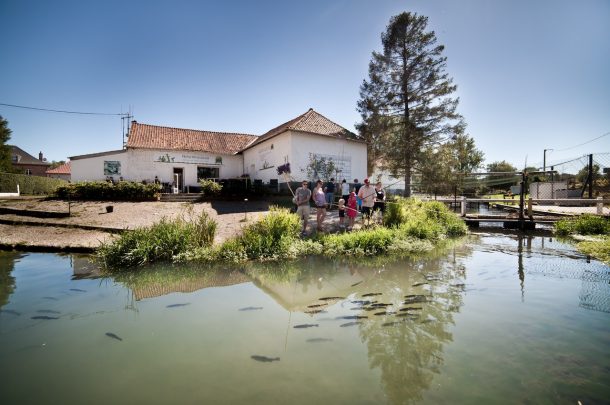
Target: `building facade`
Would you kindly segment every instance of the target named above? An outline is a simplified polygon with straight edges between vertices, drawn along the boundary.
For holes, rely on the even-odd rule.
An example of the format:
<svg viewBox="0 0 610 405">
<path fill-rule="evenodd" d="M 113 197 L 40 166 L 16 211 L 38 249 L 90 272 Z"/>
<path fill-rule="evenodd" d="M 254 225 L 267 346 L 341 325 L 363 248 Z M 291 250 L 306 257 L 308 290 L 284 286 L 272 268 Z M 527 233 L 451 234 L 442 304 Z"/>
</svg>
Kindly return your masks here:
<svg viewBox="0 0 610 405">
<path fill-rule="evenodd" d="M 119 179 L 151 182 L 157 179 L 163 183 L 175 183 L 181 191 L 189 191 L 190 187 L 197 187 L 199 179 L 229 179 L 247 176 L 253 180 L 259 180 L 263 183 L 297 181 L 307 178 L 307 167 L 312 159 L 324 157 L 335 162 L 337 180 L 344 178 L 348 180 L 366 177 L 366 144 L 349 131 L 311 109 L 305 113 L 275 128 L 260 136 L 245 134 L 203 131 L 156 126 L 133 122 L 125 149 L 70 157 L 72 181 Z M 291 163 L 292 178 L 277 175 L 277 167 L 286 163 Z"/>
<path fill-rule="evenodd" d="M 16 146 L 10 145 L 11 150 L 11 156 L 12 166 L 22 174 L 40 176 L 46 176 L 46 171 L 50 166 L 50 162 L 49 164 L 40 151 L 38 159 Z"/>
</svg>

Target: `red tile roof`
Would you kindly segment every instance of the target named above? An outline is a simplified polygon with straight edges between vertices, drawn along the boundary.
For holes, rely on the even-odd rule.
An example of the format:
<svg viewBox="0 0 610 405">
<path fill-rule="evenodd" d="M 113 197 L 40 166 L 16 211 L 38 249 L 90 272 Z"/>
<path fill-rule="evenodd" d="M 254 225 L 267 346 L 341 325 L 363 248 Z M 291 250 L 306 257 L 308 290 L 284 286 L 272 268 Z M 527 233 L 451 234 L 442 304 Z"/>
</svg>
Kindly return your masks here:
<svg viewBox="0 0 610 405">
<path fill-rule="evenodd" d="M 68 162 L 64 164 L 53 169 L 49 169 L 44 172 L 47 174 L 71 174 L 71 167 L 70 162 Z"/>
<path fill-rule="evenodd" d="M 130 148 L 200 151 L 223 154 L 236 154 L 257 138 L 255 135 L 184 129 L 143 124 L 133 121 L 126 146 Z"/>
<path fill-rule="evenodd" d="M 246 148 L 248 148 L 280 134 L 286 131 L 290 130 L 338 138 L 360 141 L 356 135 L 325 117 L 311 108 L 307 112 L 271 130 L 259 137 Z"/>
</svg>

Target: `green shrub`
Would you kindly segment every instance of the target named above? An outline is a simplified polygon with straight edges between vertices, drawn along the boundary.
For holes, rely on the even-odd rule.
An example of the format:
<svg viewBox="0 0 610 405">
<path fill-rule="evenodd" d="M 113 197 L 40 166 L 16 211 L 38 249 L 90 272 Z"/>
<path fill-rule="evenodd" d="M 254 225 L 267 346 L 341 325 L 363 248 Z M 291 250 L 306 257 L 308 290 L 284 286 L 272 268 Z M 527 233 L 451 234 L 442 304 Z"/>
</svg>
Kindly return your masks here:
<svg viewBox="0 0 610 405">
<path fill-rule="evenodd" d="M 184 259 L 185 252 L 211 247 L 217 225 L 215 221 L 204 211 L 196 220 L 190 221 L 182 217 L 172 220 L 163 219 L 150 227 L 144 227 L 125 232 L 113 241 L 102 244 L 96 253 L 99 260 L 107 267 L 117 269 L 121 267 L 131 267 L 159 261 L 167 261 L 177 257 Z"/>
<path fill-rule="evenodd" d="M 15 193 L 17 190 L 17 184 L 19 184 L 21 194 L 32 195 L 48 195 L 53 194 L 58 187 L 68 184 L 65 180 L 46 177 L 26 175 L 22 174 L 4 173 L 0 173 L 0 192 L 7 193 Z"/>
<path fill-rule="evenodd" d="M 204 197 L 211 197 L 220 195 L 223 187 L 221 184 L 214 181 L 213 180 L 201 179 L 199 182 L 201 188 L 201 192 Z"/>
<path fill-rule="evenodd" d="M 112 200 L 135 201 L 156 200 L 161 192 L 161 185 L 152 183 L 150 184 L 144 184 L 136 182 L 126 181 L 122 181 L 115 184 L 104 181 L 92 181 L 88 182 L 79 182 L 66 184 L 56 189 L 55 194 L 59 198 L 79 200 Z"/>
<path fill-rule="evenodd" d="M 610 235 L 610 223 L 607 218 L 586 214 L 575 218 L 566 219 L 558 221 L 555 225 L 555 229 L 558 235 L 565 236 L 573 234 L 590 235 Z"/>
<path fill-rule="evenodd" d="M 248 258 L 251 259 L 267 259 L 284 256 L 289 252 L 291 243 L 298 238 L 300 229 L 300 222 L 298 216 L 290 213 L 287 209 L 275 207 L 271 207 L 270 212 L 258 221 L 250 225 L 245 228 L 241 237 L 239 238 Z"/>
</svg>

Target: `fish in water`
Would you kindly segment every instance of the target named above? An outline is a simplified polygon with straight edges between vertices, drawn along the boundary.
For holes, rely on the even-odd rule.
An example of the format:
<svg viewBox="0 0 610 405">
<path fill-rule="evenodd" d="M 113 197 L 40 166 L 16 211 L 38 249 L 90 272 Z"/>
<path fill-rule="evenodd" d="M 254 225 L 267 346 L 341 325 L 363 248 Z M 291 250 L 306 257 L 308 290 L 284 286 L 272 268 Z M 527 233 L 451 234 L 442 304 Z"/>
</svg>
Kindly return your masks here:
<svg viewBox="0 0 610 405">
<path fill-rule="evenodd" d="M 337 319 L 344 319 L 348 320 L 353 319 L 366 319 L 369 317 L 365 316 L 352 315 L 348 316 L 341 316 L 334 318 Z"/>
<path fill-rule="evenodd" d="M 368 305 L 373 303 L 376 301 L 360 300 L 356 300 L 354 301 L 350 301 L 354 304 L 364 305 Z"/>
<path fill-rule="evenodd" d="M 309 343 L 313 343 L 328 342 L 333 341 L 333 339 L 327 338 L 310 338 L 312 339 L 308 339 L 305 341 Z"/>
<path fill-rule="evenodd" d="M 172 308 L 181 307 L 189 305 L 189 303 L 179 303 L 175 304 L 171 304 L 166 306 L 168 308 Z"/>
<path fill-rule="evenodd" d="M 57 301 L 58 299 L 54 297 L 46 296 L 42 298 L 44 298 L 44 299 Z"/>
<path fill-rule="evenodd" d="M 381 309 L 378 307 L 364 307 L 360 309 L 363 309 L 361 310 L 368 311 L 375 311 Z"/>
<path fill-rule="evenodd" d="M 413 320 L 419 319 L 419 315 L 411 313 L 405 312 L 406 313 L 400 313 L 395 315 L 398 317 L 404 317 Z"/>
<path fill-rule="evenodd" d="M 385 315 L 388 313 L 384 312 L 378 312 L 376 313 L 373 314 L 377 316 L 383 315 Z"/>
<path fill-rule="evenodd" d="M 3 310 L 0 310 L 0 313 L 5 313 L 17 316 L 18 316 L 22 315 L 18 312 L 13 310 L 7 309 Z"/>
<path fill-rule="evenodd" d="M 248 311 L 261 310 L 264 308 L 262 307 L 255 307 L 252 306 L 248 307 L 240 308 L 239 311 Z"/>
<path fill-rule="evenodd" d="M 386 322 L 388 323 L 383 323 L 382 326 L 385 327 L 397 325 L 401 323 L 402 322 Z"/>
<path fill-rule="evenodd" d="M 256 361 L 261 362 L 269 362 L 280 361 L 280 357 L 277 357 L 273 358 L 265 356 L 257 355 L 252 355 L 251 358 Z"/>
<path fill-rule="evenodd" d="M 363 322 L 356 321 L 354 322 L 350 322 L 343 324 L 340 325 L 340 327 L 348 327 L 358 325 L 362 323 Z"/>
<path fill-rule="evenodd" d="M 124 340 L 123 339 L 115 334 L 110 332 L 106 332 L 105 335 L 113 339 L 120 341 Z"/>
<path fill-rule="evenodd" d="M 70 291 L 81 292 L 86 292 L 88 291 L 76 288 L 71 288 Z"/>
<path fill-rule="evenodd" d="M 369 306 L 374 307 L 386 307 L 391 306 L 391 304 L 385 303 L 374 303 Z"/>
<path fill-rule="evenodd" d="M 314 309 L 312 310 L 304 311 L 304 313 L 310 314 L 327 313 L 327 311 L 320 309 Z"/>
<path fill-rule="evenodd" d="M 56 314 L 60 314 L 60 311 L 50 310 L 38 310 L 35 312 L 41 313 Z"/>
<path fill-rule="evenodd" d="M 44 316 L 33 316 L 35 317 L 31 317 L 31 319 L 40 320 L 55 320 L 59 319 L 58 317 Z"/>
<path fill-rule="evenodd" d="M 366 297 L 375 296 L 382 295 L 382 293 L 368 293 L 361 296 Z"/>
<path fill-rule="evenodd" d="M 301 329 L 313 327 L 317 327 L 320 325 L 316 324 L 301 324 L 293 326 L 293 328 L 297 328 Z"/>
<path fill-rule="evenodd" d="M 318 299 L 322 301 L 335 300 L 339 300 L 346 299 L 343 297 L 323 297 L 321 298 Z"/>
<path fill-rule="evenodd" d="M 351 285 L 353 287 L 354 287 L 362 283 L 364 281 L 360 281 L 358 282 L 357 282 Z"/>
<path fill-rule="evenodd" d="M 412 285 L 414 287 L 425 285 L 427 285 L 430 283 L 424 282 L 419 282 Z"/>
<path fill-rule="evenodd" d="M 318 304 L 308 305 L 308 308 L 314 308 L 323 307 L 329 304 L 325 303 L 323 304 Z"/>
<path fill-rule="evenodd" d="M 459 288 L 464 288 L 465 286 L 465 284 L 463 283 L 458 283 L 457 284 L 453 284 L 450 286 L 454 287 Z"/>
<path fill-rule="evenodd" d="M 422 310 L 422 307 L 403 307 L 405 308 L 401 308 L 399 311 L 403 312 L 406 311 L 417 311 Z"/>
</svg>

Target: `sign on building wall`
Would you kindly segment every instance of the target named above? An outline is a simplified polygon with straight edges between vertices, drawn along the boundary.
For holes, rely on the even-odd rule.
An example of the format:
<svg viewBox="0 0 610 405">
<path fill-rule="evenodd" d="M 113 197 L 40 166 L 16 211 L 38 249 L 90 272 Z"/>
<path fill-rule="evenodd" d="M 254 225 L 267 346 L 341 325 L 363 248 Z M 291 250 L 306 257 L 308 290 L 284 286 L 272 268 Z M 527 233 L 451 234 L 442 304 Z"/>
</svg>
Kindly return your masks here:
<svg viewBox="0 0 610 405">
<path fill-rule="evenodd" d="M 159 155 L 155 161 L 165 163 L 182 163 L 214 165 L 223 165 L 223 160 L 222 156 L 214 156 L 216 157 L 204 155 L 178 154 L 164 153 L 166 154 Z"/>
<path fill-rule="evenodd" d="M 274 167 L 271 162 L 273 159 L 272 160 L 273 148 L 273 144 L 272 144 L 268 147 L 263 148 L 258 151 L 259 170 L 269 169 L 270 168 Z"/>
<path fill-rule="evenodd" d="M 117 175 L 121 175 L 121 162 L 119 161 L 104 161 L 104 175 L 109 176 Z"/>
</svg>

